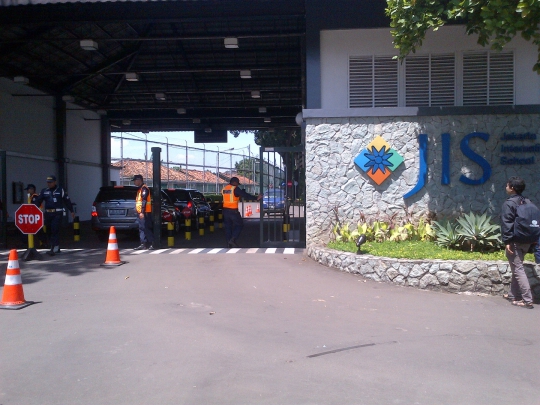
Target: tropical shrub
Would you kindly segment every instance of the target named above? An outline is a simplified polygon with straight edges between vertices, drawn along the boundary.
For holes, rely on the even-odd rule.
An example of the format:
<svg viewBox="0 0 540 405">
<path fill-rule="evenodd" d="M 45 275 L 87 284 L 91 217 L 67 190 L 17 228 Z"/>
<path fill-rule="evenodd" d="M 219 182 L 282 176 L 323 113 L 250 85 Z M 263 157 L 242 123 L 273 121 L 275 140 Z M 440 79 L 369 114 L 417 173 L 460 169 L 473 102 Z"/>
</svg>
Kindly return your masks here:
<svg viewBox="0 0 540 405">
<path fill-rule="evenodd" d="M 435 232 L 436 236 L 435 243 L 440 246 L 450 249 L 456 249 L 485 252 L 486 251 L 493 251 L 502 247 L 502 245 L 499 225 L 491 223 L 491 218 L 486 214 L 478 215 L 473 213 L 469 213 L 457 218 L 455 222 L 446 221 L 442 222 L 434 221 Z"/>
</svg>

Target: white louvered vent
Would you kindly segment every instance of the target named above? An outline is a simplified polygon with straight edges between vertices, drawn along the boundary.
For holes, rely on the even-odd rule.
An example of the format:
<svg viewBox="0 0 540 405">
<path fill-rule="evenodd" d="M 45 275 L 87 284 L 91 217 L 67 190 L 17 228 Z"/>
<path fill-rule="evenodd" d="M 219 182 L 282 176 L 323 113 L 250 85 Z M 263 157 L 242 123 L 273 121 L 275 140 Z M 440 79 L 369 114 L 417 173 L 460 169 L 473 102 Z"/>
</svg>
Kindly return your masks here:
<svg viewBox="0 0 540 405">
<path fill-rule="evenodd" d="M 370 56 L 366 57 L 349 57 L 349 108 L 360 108 L 364 107 L 369 108 L 373 107 L 373 57 Z"/>
<path fill-rule="evenodd" d="M 508 52 L 476 52 L 464 53 L 463 58 L 463 105 L 510 105 L 514 104 L 514 56 L 512 51 Z"/>
<path fill-rule="evenodd" d="M 405 77 L 406 106 L 430 106 L 429 93 L 430 88 L 429 67 L 430 62 L 429 58 L 429 54 L 424 56 L 414 56 L 406 58 L 405 63 L 406 72 Z"/>
<path fill-rule="evenodd" d="M 351 56 L 349 59 L 349 108 L 374 107 L 398 107 L 398 62 L 390 56 L 386 57 L 355 57 Z"/>
<path fill-rule="evenodd" d="M 515 103 L 514 90 L 514 57 L 513 52 L 502 52 L 500 53 L 490 52 L 489 57 L 489 105 L 512 105 Z"/>
<path fill-rule="evenodd" d="M 455 103 L 455 56 L 452 54 L 444 55 L 427 55 L 407 57 L 405 63 L 405 100 L 406 106 L 453 106 Z"/>
<path fill-rule="evenodd" d="M 455 61 L 455 54 L 444 54 L 440 55 L 431 55 L 431 78 L 430 76 L 431 91 L 430 98 L 431 96 L 430 106 L 455 106 L 455 101 L 456 87 L 455 82 L 456 78 Z"/>
</svg>

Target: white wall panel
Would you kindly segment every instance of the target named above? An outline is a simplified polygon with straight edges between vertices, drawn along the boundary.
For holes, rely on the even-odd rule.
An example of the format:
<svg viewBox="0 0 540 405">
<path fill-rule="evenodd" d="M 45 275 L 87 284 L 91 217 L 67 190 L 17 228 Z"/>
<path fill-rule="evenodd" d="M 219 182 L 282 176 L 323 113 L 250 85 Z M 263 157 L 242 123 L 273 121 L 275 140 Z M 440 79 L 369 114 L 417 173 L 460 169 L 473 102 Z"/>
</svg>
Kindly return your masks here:
<svg viewBox="0 0 540 405">
<path fill-rule="evenodd" d="M 321 79 L 322 109 L 336 110 L 348 108 L 348 64 L 349 56 L 376 55 L 374 56 L 396 55 L 397 51 L 392 44 L 392 37 L 389 29 L 366 29 L 362 30 L 335 30 L 321 31 Z M 514 50 L 516 63 L 515 70 L 516 83 L 515 81 L 516 105 L 533 104 L 540 104 L 540 76 L 532 70 L 537 57 L 537 51 L 535 46 L 518 36 L 505 48 Z M 470 36 L 465 34 L 463 26 L 448 26 L 427 34 L 422 46 L 415 54 L 460 52 L 467 50 L 487 50 L 476 43 L 476 36 Z"/>
</svg>

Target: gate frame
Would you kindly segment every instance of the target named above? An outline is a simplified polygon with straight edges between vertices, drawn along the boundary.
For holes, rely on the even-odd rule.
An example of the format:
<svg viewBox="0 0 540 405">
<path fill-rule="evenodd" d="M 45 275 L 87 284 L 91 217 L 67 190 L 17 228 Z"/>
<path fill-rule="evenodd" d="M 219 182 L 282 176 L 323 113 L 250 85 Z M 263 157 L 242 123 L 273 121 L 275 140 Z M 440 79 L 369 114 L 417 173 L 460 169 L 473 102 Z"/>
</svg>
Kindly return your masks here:
<svg viewBox="0 0 540 405">
<path fill-rule="evenodd" d="M 265 216 L 261 201 L 261 206 L 259 222 L 260 226 L 260 247 L 265 248 L 306 248 L 306 202 L 304 197 L 303 205 L 300 205 L 303 216 L 299 217 L 304 219 L 300 221 L 299 232 L 299 239 L 295 241 L 264 241 L 264 220 Z M 276 153 L 283 152 L 301 152 L 305 160 L 305 148 L 303 144 L 298 146 L 290 147 L 261 147 L 259 157 L 259 169 L 260 173 L 259 180 L 259 193 L 264 195 L 264 153 L 272 152 Z M 305 169 L 303 174 L 304 196 L 305 194 Z M 302 192 L 296 194 L 302 194 Z"/>
</svg>

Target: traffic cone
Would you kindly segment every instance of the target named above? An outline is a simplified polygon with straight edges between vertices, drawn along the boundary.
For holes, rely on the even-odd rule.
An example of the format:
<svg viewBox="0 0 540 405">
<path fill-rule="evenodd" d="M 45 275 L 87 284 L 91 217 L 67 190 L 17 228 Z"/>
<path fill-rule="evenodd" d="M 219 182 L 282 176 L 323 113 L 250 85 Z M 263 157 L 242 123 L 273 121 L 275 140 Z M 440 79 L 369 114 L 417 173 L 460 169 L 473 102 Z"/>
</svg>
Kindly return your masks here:
<svg viewBox="0 0 540 405">
<path fill-rule="evenodd" d="M 260 213 L 260 204 L 257 204 L 256 213 Z"/>
<path fill-rule="evenodd" d="M 17 250 L 10 250 L 6 274 L 2 299 L 0 303 L 0 309 L 21 309 L 34 303 L 25 300 L 23 290 L 18 258 Z"/>
<path fill-rule="evenodd" d="M 116 234 L 115 227 L 111 225 L 107 251 L 105 262 L 100 265 L 103 266 L 119 266 L 127 262 L 121 261 L 118 247 Z"/>
</svg>

